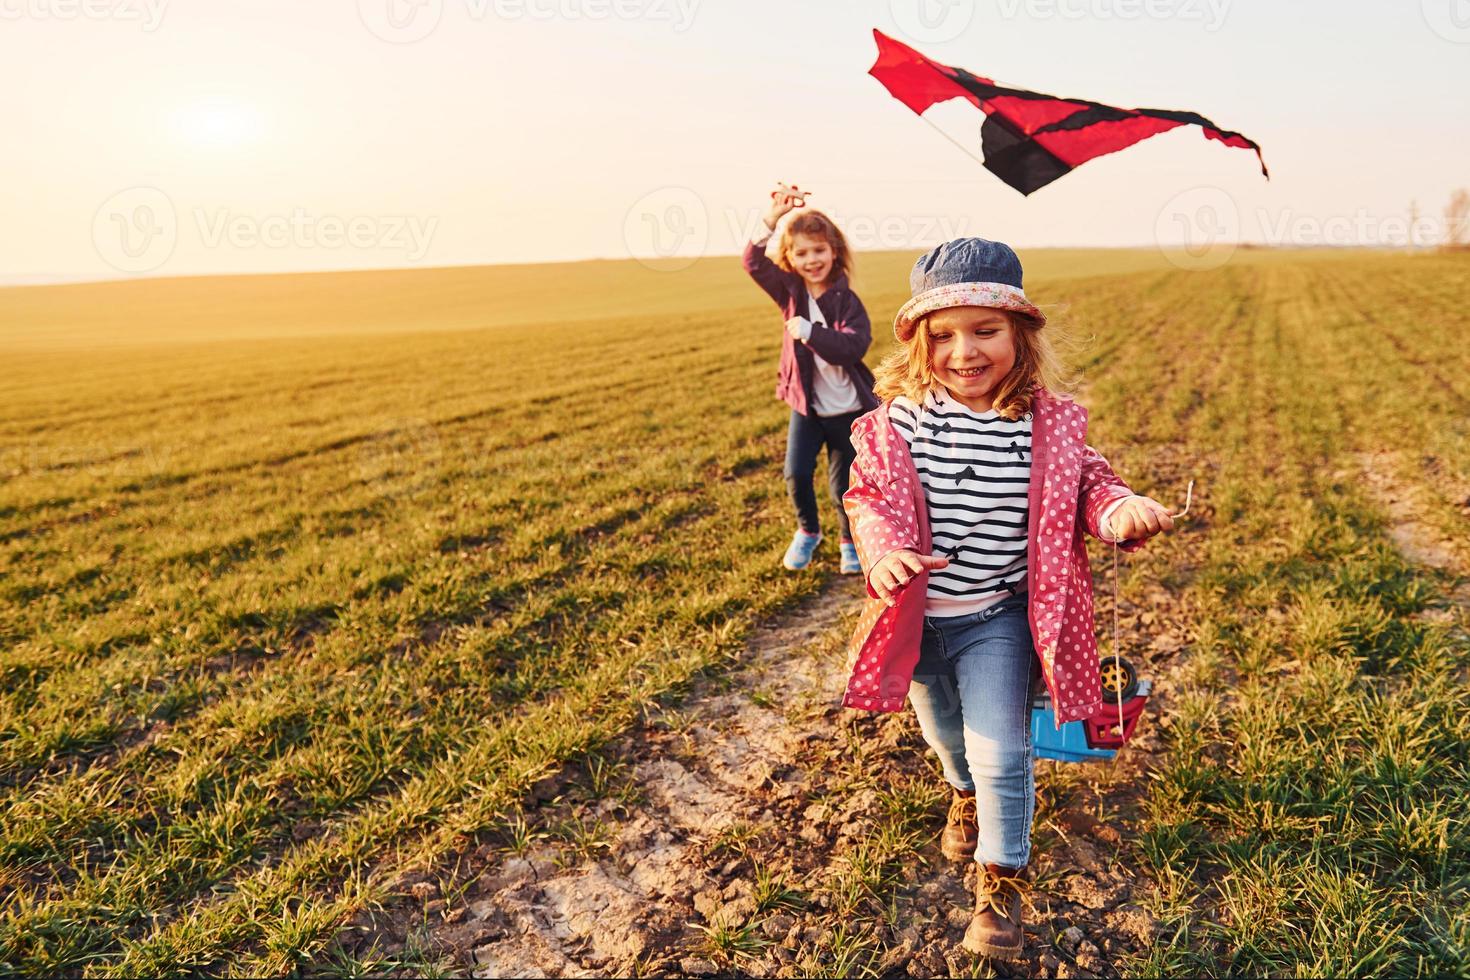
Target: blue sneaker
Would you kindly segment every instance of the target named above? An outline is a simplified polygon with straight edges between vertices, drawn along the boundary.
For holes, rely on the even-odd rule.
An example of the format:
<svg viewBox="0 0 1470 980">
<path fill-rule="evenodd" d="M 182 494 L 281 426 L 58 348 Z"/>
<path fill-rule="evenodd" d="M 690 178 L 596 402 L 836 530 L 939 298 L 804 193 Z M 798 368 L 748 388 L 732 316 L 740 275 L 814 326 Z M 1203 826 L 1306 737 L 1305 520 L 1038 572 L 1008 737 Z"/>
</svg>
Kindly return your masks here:
<svg viewBox="0 0 1470 980">
<path fill-rule="evenodd" d="M 813 534 L 797 529 L 790 545 L 783 558 L 783 566 L 790 570 L 800 570 L 805 568 L 810 564 L 814 551 L 822 539 L 820 534 Z"/>
<path fill-rule="evenodd" d="M 845 575 L 862 574 L 862 568 L 855 544 L 849 541 L 840 543 L 841 555 L 840 573 Z"/>
</svg>

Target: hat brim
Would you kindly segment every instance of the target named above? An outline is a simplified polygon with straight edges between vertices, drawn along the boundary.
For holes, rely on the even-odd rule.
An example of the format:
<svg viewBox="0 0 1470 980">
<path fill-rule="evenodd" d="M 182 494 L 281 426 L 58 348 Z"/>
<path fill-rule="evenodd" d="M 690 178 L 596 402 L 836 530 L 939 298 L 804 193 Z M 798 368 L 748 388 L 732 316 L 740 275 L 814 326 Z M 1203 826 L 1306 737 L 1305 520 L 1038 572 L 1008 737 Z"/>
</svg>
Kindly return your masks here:
<svg viewBox="0 0 1470 980">
<path fill-rule="evenodd" d="M 1040 326 L 1046 323 L 1046 315 L 1027 299 L 1022 290 L 1004 283 L 958 283 L 932 288 L 914 296 L 902 306 L 895 317 L 894 330 L 899 341 L 906 342 L 911 338 L 917 320 L 928 314 L 942 309 L 964 306 L 975 306 L 1005 309 L 1027 316 Z"/>
</svg>

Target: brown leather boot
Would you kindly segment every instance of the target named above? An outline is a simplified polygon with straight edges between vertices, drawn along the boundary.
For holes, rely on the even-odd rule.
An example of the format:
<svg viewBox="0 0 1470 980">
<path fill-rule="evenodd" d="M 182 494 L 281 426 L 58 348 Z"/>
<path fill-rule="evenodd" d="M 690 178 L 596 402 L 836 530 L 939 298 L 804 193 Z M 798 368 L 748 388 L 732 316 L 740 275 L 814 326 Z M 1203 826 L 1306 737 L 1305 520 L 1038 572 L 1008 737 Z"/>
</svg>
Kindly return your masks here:
<svg viewBox="0 0 1470 980">
<path fill-rule="evenodd" d="M 975 795 L 973 791 L 955 791 L 948 813 L 947 822 L 941 837 L 941 851 L 946 858 L 957 862 L 972 860 L 977 846 L 978 830 Z"/>
<path fill-rule="evenodd" d="M 1023 947 L 1022 910 L 1022 890 L 1026 885 L 1019 877 L 1020 869 L 1010 869 L 996 864 L 986 864 L 977 869 L 976 909 L 962 942 L 964 948 L 979 955 L 1007 959 L 1018 959 Z"/>
</svg>

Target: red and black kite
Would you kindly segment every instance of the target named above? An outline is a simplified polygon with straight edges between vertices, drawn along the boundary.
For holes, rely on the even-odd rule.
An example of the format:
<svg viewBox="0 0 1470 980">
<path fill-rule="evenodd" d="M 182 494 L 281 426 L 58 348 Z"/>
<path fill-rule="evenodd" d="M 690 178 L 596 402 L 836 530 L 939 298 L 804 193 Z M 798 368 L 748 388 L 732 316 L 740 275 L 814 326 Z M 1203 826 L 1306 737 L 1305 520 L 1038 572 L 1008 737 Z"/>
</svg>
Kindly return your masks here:
<svg viewBox="0 0 1470 980">
<path fill-rule="evenodd" d="M 874 29 L 879 54 L 870 72 L 893 96 L 920 115 L 931 106 L 955 98 L 965 98 L 986 113 L 980 132 L 984 167 L 1026 196 L 1090 160 L 1125 148 L 1154 135 L 1188 124 L 1201 126 L 1205 136 L 1230 146 L 1255 150 L 1264 176 L 1269 176 L 1259 145 L 1238 133 L 1224 130 L 1195 112 L 1152 109 L 1124 109 L 1080 99 L 1065 99 L 1026 90 L 1006 87 L 961 69 L 940 64 Z"/>
</svg>

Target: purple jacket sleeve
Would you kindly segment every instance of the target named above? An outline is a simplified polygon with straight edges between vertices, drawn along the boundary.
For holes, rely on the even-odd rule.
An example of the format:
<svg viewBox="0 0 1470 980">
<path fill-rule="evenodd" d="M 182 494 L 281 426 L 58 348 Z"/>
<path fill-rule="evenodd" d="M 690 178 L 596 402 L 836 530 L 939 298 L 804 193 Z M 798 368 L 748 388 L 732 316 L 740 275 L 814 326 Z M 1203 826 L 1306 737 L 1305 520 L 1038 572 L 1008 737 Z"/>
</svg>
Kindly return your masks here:
<svg viewBox="0 0 1470 980">
<path fill-rule="evenodd" d="M 871 330 L 869 318 L 863 305 L 854 292 L 848 291 L 839 317 L 835 317 L 829 326 L 813 325 L 807 346 L 829 363 L 838 366 L 850 366 L 861 362 L 871 343 Z"/>
<path fill-rule="evenodd" d="M 788 309 L 792 299 L 791 276 L 779 268 L 765 253 L 765 245 L 748 242 L 744 251 L 742 260 L 744 269 L 751 277 L 776 303 L 784 311 Z"/>
</svg>

